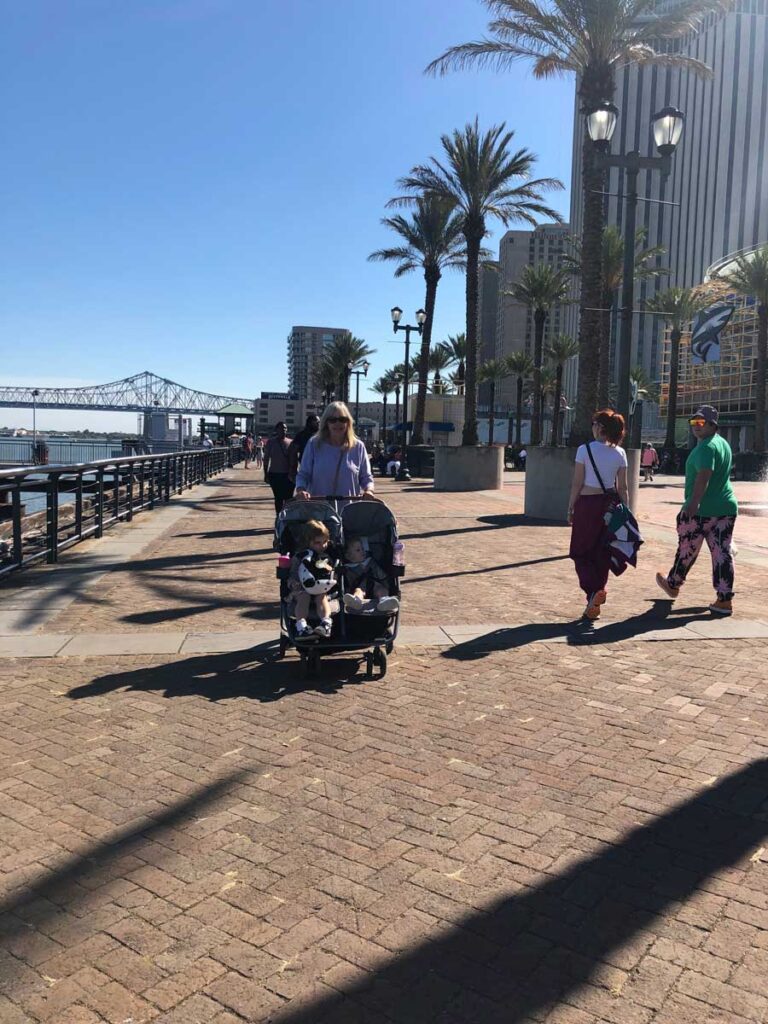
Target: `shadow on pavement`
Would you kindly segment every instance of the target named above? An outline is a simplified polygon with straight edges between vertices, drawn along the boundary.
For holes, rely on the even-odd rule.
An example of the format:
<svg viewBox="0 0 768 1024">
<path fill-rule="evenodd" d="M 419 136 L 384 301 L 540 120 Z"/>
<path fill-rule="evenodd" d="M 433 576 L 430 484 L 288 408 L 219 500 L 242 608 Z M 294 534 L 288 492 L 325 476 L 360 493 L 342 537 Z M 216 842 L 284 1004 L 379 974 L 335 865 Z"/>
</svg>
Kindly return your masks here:
<svg viewBox="0 0 768 1024">
<path fill-rule="evenodd" d="M 633 617 L 600 626 L 583 619 L 573 621 L 541 622 L 499 629 L 456 645 L 441 652 L 441 657 L 456 660 L 474 660 L 488 656 L 492 652 L 515 649 L 536 642 L 565 639 L 570 645 L 596 645 L 609 644 L 637 637 L 649 632 L 676 629 L 695 621 L 710 620 L 713 615 L 705 608 L 678 609 L 672 615 L 672 602 L 662 599 L 653 601 L 651 608 Z"/>
<path fill-rule="evenodd" d="M 199 696 L 213 702 L 244 698 L 266 703 L 308 691 L 331 693 L 349 683 L 362 683 L 364 679 L 358 658 L 322 658 L 319 675 L 304 679 L 302 665 L 297 658 L 278 659 L 278 642 L 269 642 L 244 650 L 219 654 L 207 654 L 134 670 L 106 674 L 69 691 L 67 696 L 74 700 L 99 696 L 119 690 L 138 692 L 160 692 L 166 698 Z"/>
<path fill-rule="evenodd" d="M 570 868 L 520 892 L 484 907 L 473 901 L 470 878 L 462 888 L 467 913 L 433 937 L 403 946 L 358 982 L 291 1011 L 290 1004 L 279 1018 L 281 1024 L 316 1024 L 369 1020 L 364 1011 L 398 1022 L 445 1021 L 454 1024 L 515 1024 L 542 1019 L 570 995 L 578 1007 L 580 990 L 613 953 L 633 941 L 671 907 L 684 902 L 715 874 L 744 860 L 768 836 L 768 816 L 765 812 L 768 786 L 768 760 L 758 760 L 647 824 L 627 832 L 594 856 L 581 859 Z M 601 1018 L 624 1020 L 617 997 L 599 981 L 587 1008 Z M 606 1013 L 598 1012 L 593 1005 L 602 993 Z"/>
<path fill-rule="evenodd" d="M 401 533 L 399 537 L 403 540 L 411 539 L 416 540 L 424 538 L 448 536 L 467 533 L 475 533 L 487 530 L 503 529 L 523 526 L 561 529 L 565 528 L 565 524 L 553 521 L 533 519 L 522 514 L 507 514 L 476 517 L 467 516 L 466 519 L 471 521 L 473 525 L 442 530 L 427 530 L 416 533 Z M 439 520 L 441 516 L 432 517 Z M 407 520 L 407 515 L 402 518 Z M 478 527 L 477 523 L 483 524 Z"/>
<path fill-rule="evenodd" d="M 495 564 L 477 569 L 466 570 L 454 572 L 442 573 L 427 576 L 415 577 L 404 577 L 401 581 L 401 587 L 411 583 L 418 583 L 436 579 L 446 579 L 464 576 L 476 575 L 544 564 L 568 559 L 569 555 L 559 555 L 506 564 Z"/>
</svg>

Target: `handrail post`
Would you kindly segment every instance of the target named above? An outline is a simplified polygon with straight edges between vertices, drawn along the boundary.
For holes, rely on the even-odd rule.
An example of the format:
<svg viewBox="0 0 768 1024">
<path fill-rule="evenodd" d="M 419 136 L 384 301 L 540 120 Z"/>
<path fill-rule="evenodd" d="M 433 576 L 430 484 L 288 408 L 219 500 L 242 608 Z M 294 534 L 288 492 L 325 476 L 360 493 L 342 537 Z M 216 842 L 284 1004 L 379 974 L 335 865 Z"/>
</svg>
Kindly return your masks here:
<svg viewBox="0 0 768 1024">
<path fill-rule="evenodd" d="M 127 521 L 131 522 L 133 518 L 133 463 L 129 463 L 128 468 L 127 495 Z"/>
<path fill-rule="evenodd" d="M 58 562 L 58 478 L 56 474 L 48 474 L 46 493 L 46 514 L 47 535 L 46 539 L 47 549 L 47 563 L 52 564 Z"/>
<path fill-rule="evenodd" d="M 97 470 L 96 487 L 96 525 L 95 536 L 100 539 L 103 535 L 105 498 L 104 500 L 104 479 L 105 475 L 103 466 Z"/>
<path fill-rule="evenodd" d="M 17 480 L 11 495 L 12 505 L 13 560 L 20 567 L 23 561 L 22 552 L 22 536 L 21 513 L 21 480 Z"/>
<path fill-rule="evenodd" d="M 115 521 L 119 521 L 120 509 L 119 497 L 120 481 L 120 466 L 116 465 L 114 469 L 114 485 L 113 506 L 113 510 Z"/>
<path fill-rule="evenodd" d="M 83 503 L 83 475 L 81 471 L 77 475 L 75 487 L 75 532 L 78 538 L 82 539 Z"/>
<path fill-rule="evenodd" d="M 164 502 L 170 502 L 171 486 L 171 469 L 169 460 L 164 460 L 164 466 L 165 470 L 164 475 Z"/>
</svg>

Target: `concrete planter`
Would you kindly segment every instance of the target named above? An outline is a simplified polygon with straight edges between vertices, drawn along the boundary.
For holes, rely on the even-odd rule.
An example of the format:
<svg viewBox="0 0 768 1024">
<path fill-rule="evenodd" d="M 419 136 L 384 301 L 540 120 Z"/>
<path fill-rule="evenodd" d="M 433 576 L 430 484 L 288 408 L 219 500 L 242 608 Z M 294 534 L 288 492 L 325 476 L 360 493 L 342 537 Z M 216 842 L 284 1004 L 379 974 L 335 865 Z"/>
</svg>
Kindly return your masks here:
<svg viewBox="0 0 768 1024">
<path fill-rule="evenodd" d="M 461 491 L 502 489 L 503 484 L 503 466 L 504 450 L 502 446 L 443 446 L 435 449 L 434 490 L 439 491 Z"/>
<path fill-rule="evenodd" d="M 526 468 L 524 511 L 527 517 L 567 523 L 567 512 L 576 448 L 533 447 L 528 449 Z M 637 515 L 640 454 L 638 449 L 627 450 L 629 505 Z"/>
</svg>

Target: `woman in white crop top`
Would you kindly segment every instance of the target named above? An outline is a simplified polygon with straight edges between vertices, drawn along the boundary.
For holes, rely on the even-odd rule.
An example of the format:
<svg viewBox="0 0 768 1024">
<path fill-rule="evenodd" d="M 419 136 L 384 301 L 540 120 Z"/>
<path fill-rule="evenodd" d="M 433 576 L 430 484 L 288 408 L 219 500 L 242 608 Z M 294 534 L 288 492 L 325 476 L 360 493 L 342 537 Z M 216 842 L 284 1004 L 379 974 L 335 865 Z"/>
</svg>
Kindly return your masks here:
<svg viewBox="0 0 768 1024">
<path fill-rule="evenodd" d="M 593 620 L 599 618 L 601 605 L 606 601 L 606 589 L 610 565 L 610 551 L 604 543 L 605 513 L 612 502 L 617 498 L 627 504 L 627 458 L 624 449 L 619 446 L 625 432 L 623 416 L 611 410 L 602 410 L 595 413 L 592 420 L 593 441 L 577 449 L 567 520 L 572 524 L 570 556 L 574 561 L 579 583 L 587 598 L 585 617 Z"/>
</svg>

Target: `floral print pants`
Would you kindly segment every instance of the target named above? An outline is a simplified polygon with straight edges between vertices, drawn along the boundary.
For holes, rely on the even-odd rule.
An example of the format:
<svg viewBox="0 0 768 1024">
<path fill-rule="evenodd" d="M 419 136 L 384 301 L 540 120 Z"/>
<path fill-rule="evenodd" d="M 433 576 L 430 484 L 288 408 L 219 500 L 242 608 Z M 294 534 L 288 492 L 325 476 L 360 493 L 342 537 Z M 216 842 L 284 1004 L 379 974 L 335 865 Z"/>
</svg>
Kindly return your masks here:
<svg viewBox="0 0 768 1024">
<path fill-rule="evenodd" d="M 677 518 L 678 547 L 673 567 L 667 578 L 670 586 L 677 588 L 683 584 L 698 555 L 705 539 L 711 553 L 713 572 L 713 585 L 718 597 L 727 600 L 733 597 L 734 571 L 731 543 L 736 520 L 736 516 L 712 517 L 690 516 L 681 511 Z"/>
</svg>

